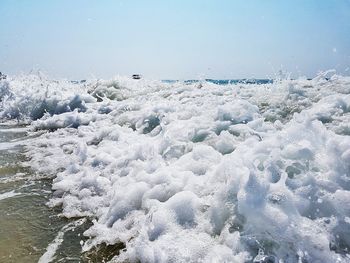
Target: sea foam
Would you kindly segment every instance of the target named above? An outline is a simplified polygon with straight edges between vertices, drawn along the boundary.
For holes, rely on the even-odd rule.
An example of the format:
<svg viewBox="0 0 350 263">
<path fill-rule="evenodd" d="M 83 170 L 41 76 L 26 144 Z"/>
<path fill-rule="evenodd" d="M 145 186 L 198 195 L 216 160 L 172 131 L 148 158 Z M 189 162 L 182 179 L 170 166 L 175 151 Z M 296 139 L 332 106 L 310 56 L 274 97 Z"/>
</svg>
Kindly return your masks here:
<svg viewBox="0 0 350 263">
<path fill-rule="evenodd" d="M 27 154 L 31 159 L 29 164 L 39 172 L 52 176 L 54 193 L 49 205 L 62 207 L 62 214 L 69 218 L 88 216 L 94 224 L 84 233 L 89 238 L 83 245 L 84 251 L 100 244 L 125 243 L 125 249 L 111 261 L 121 262 L 349 262 L 350 234 L 350 136 L 350 78 L 334 75 L 329 79 L 322 74 L 313 79 L 281 80 L 261 85 L 240 83 L 224 85 L 209 83 L 167 83 L 158 81 L 136 80 L 120 77 L 110 80 L 92 80 L 77 85 L 66 81 L 53 81 L 41 76 L 34 75 L 14 77 L 0 82 L 0 115 L 3 120 L 16 119 L 30 123 L 32 132 L 42 134 L 27 144 Z"/>
</svg>

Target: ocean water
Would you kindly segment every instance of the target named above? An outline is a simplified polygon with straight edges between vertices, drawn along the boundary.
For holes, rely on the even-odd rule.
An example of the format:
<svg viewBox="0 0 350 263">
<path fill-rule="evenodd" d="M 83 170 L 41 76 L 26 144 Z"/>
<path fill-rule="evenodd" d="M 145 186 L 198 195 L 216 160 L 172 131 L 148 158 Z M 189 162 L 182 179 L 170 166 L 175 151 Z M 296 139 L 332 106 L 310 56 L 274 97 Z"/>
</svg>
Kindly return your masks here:
<svg viewBox="0 0 350 263">
<path fill-rule="evenodd" d="M 30 174 L 27 179 L 26 194 L 37 193 L 36 197 L 24 199 L 29 203 L 18 202 L 23 194 L 23 184 L 4 185 L 0 193 L 1 208 L 18 207 L 10 219 L 0 215 L 0 229 L 6 229 L 9 248 L 22 249 L 27 239 L 40 240 L 39 250 L 31 251 L 39 262 L 85 261 L 134 262 L 350 262 L 350 78 L 325 72 L 312 79 L 246 80 L 173 81 L 135 80 L 123 77 L 107 80 L 89 80 L 78 82 L 55 80 L 39 75 L 21 75 L 0 81 L 0 117 L 3 124 L 14 131 L 4 135 L 0 147 L 3 156 L 12 156 L 0 168 L 8 178 Z M 38 228 L 33 231 L 20 220 L 27 213 L 23 208 L 32 206 L 43 212 L 39 218 L 36 211 L 26 221 L 46 227 L 50 218 L 59 218 L 49 235 L 48 230 Z M 24 138 L 18 143 L 18 129 L 25 132 Z M 10 263 L 6 248 L 0 255 Z M 22 233 L 25 239 L 10 236 L 14 232 Z M 71 242 L 76 245 L 64 245 Z"/>
<path fill-rule="evenodd" d="M 183 81 L 183 83 L 188 84 L 199 83 L 203 82 L 216 84 L 219 85 L 239 84 L 272 84 L 274 80 L 272 79 L 205 79 L 203 80 L 187 80 Z M 163 80 L 163 82 L 168 83 L 173 83 L 180 82 L 177 80 Z M 75 82 L 78 83 L 80 82 Z"/>
</svg>

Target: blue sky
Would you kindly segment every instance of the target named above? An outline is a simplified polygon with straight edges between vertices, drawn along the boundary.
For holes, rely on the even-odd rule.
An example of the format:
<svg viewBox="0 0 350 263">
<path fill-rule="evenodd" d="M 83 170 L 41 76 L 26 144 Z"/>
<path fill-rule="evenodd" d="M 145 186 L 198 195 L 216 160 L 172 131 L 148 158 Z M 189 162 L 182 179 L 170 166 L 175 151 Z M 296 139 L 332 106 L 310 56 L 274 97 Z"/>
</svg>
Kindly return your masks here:
<svg viewBox="0 0 350 263">
<path fill-rule="evenodd" d="M 261 78 L 272 77 L 280 69 L 293 73 L 294 78 L 303 75 L 311 77 L 321 70 L 336 69 L 339 74 L 350 75 L 350 0 L 293 0 L 288 1 L 266 0 L 152 0 L 148 1 L 134 0 L 123 1 L 53 0 L 0 0 L 0 71 L 11 74 L 16 74 L 32 70 L 42 70 L 51 76 L 75 79 L 88 78 L 92 76 L 106 78 L 119 74 L 124 75 L 139 73 L 149 78 L 172 79 L 213 78 Z"/>
</svg>

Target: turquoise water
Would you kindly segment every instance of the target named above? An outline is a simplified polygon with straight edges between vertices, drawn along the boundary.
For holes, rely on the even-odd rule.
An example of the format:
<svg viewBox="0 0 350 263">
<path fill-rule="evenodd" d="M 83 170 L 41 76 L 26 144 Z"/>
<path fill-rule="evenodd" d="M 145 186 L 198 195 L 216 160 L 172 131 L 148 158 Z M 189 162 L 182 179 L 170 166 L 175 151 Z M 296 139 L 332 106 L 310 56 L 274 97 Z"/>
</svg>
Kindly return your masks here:
<svg viewBox="0 0 350 263">
<path fill-rule="evenodd" d="M 271 79 L 204 79 L 205 82 L 213 83 L 219 85 L 238 84 L 266 84 L 273 83 L 273 80 Z M 193 79 L 195 80 L 185 80 L 184 82 L 187 84 L 195 83 L 199 82 L 203 82 L 203 80 L 197 80 Z M 179 81 L 177 80 L 163 80 L 163 82 L 168 83 L 174 83 Z"/>
</svg>

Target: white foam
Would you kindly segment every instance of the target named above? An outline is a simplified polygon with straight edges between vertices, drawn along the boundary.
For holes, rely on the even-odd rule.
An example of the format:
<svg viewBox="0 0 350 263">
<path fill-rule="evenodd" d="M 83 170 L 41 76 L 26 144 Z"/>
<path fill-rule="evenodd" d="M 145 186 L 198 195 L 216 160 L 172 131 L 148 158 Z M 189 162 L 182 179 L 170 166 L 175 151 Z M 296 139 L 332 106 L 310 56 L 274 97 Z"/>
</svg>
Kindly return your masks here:
<svg viewBox="0 0 350 263">
<path fill-rule="evenodd" d="M 13 190 L 8 192 L 2 193 L 0 195 L 0 201 L 6 199 L 19 195 L 21 195 L 21 193 L 18 193 Z"/>
<path fill-rule="evenodd" d="M 50 202 L 50 206 L 61 206 L 65 217 L 89 216 L 95 219 L 92 226 L 84 234 L 91 238 L 82 246 L 85 251 L 100 243 L 113 244 L 122 241 L 127 248 L 113 261 L 170 262 L 245 262 L 264 257 L 285 262 L 350 262 L 347 256 L 350 246 L 349 203 L 350 183 L 350 138 L 347 133 L 350 116 L 350 77 L 335 76 L 327 79 L 323 73 L 314 79 L 282 80 L 266 85 L 240 84 L 221 86 L 208 83 L 201 84 L 167 83 L 146 80 L 138 81 L 120 77 L 109 81 L 92 80 L 78 86 L 62 81 L 52 83 L 47 79 L 42 80 L 32 77 L 9 80 L 2 88 L 6 98 L 0 109 L 4 116 L 30 118 L 34 119 L 30 105 L 43 97 L 33 95 L 39 89 L 35 85 L 48 84 L 47 93 L 57 94 L 55 102 L 49 99 L 53 110 L 31 123 L 32 130 L 48 130 L 37 138 L 31 139 L 27 146 L 31 166 L 41 172 L 53 176 L 54 197 Z M 20 114 L 5 115 L 20 105 L 24 105 Z M 33 80 L 28 89 L 18 88 Z M 65 107 L 73 102 L 78 107 Z"/>
</svg>

